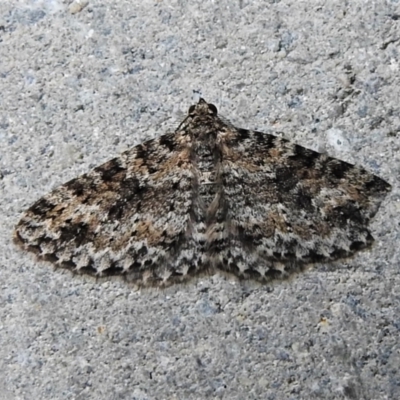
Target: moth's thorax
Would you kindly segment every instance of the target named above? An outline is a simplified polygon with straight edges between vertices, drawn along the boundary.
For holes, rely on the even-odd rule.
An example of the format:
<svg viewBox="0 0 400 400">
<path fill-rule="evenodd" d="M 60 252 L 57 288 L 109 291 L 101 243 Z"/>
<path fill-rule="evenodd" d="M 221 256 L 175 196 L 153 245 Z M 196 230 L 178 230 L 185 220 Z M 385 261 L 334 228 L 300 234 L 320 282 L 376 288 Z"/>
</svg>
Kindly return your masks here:
<svg viewBox="0 0 400 400">
<path fill-rule="evenodd" d="M 186 129 L 190 134 L 193 139 L 197 139 L 202 137 L 214 136 L 221 130 L 223 123 L 217 117 L 208 115 L 203 115 L 199 116 L 194 116 L 189 120 L 187 124 Z"/>
</svg>

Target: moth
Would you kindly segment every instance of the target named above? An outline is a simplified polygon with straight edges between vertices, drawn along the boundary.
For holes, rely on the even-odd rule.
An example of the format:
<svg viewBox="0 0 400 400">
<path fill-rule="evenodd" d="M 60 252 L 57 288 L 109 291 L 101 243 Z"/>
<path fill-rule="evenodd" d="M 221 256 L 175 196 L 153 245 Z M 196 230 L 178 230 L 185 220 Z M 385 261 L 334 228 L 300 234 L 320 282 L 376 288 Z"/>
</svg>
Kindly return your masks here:
<svg viewBox="0 0 400 400">
<path fill-rule="evenodd" d="M 329 262 L 351 256 L 358 251 L 369 247 L 373 241 L 368 226 L 391 187 L 388 183 L 364 169 L 305 148 L 282 138 L 255 131 L 237 128 L 219 116 L 215 106 L 202 99 L 190 107 L 187 116 L 175 131 L 139 145 L 87 173 L 68 182 L 36 201 L 23 215 L 15 229 L 13 240 L 25 250 L 33 252 L 41 259 L 80 274 L 87 274 L 99 277 L 121 276 L 139 286 L 165 287 L 202 274 L 212 274 L 218 271 L 232 274 L 241 279 L 250 279 L 262 282 L 283 278 L 304 270 L 311 264 Z"/>
</svg>

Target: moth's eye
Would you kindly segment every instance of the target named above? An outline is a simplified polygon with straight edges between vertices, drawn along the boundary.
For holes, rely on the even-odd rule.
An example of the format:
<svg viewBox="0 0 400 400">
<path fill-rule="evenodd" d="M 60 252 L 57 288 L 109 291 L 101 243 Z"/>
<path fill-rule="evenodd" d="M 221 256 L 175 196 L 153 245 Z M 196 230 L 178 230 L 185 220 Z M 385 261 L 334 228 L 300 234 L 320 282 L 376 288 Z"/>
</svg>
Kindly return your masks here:
<svg viewBox="0 0 400 400">
<path fill-rule="evenodd" d="M 212 104 L 208 104 L 208 107 L 212 114 L 217 115 L 218 111 L 216 106 Z"/>
<path fill-rule="evenodd" d="M 197 106 L 193 105 L 189 107 L 188 113 L 189 115 L 193 113 L 195 109 L 195 107 Z"/>
</svg>

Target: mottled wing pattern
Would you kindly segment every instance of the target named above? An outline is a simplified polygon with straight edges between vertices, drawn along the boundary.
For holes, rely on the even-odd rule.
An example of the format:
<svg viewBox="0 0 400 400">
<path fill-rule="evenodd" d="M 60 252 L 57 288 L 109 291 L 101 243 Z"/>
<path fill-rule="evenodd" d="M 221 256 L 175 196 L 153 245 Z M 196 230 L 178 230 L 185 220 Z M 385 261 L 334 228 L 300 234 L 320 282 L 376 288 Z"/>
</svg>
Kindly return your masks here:
<svg viewBox="0 0 400 400">
<path fill-rule="evenodd" d="M 97 276 L 125 275 L 127 279 L 141 285 L 153 285 L 162 286 L 185 280 L 190 275 L 195 275 L 199 270 L 204 250 L 193 238 L 192 232 L 196 227 L 189 223 L 191 219 L 193 170 L 190 159 L 191 139 L 185 133 L 175 132 L 137 146 L 86 174 L 70 181 L 42 198 L 26 211 L 16 228 L 14 238 L 23 248 L 34 252 L 41 258 L 79 273 L 85 273 Z"/>
<path fill-rule="evenodd" d="M 140 145 L 88 173 L 69 182 L 42 198 L 26 211 L 15 229 L 14 240 L 25 249 L 35 252 L 39 257 L 76 272 L 99 276 L 121 275 L 138 285 L 162 287 L 184 281 L 197 274 L 219 270 L 230 272 L 241 278 L 262 281 L 286 277 L 314 262 L 335 260 L 352 255 L 356 251 L 367 247 L 374 241 L 367 227 L 390 188 L 389 184 L 363 169 L 307 149 L 275 136 L 236 128 L 217 116 L 217 108 L 201 99 L 198 104 L 190 107 L 188 115 L 175 132 Z"/>
<path fill-rule="evenodd" d="M 328 261 L 350 256 L 356 251 L 367 247 L 374 241 L 368 229 L 369 221 L 376 213 L 380 204 L 390 189 L 389 184 L 363 169 L 294 144 L 284 139 L 267 134 L 227 126 L 221 142 L 221 162 L 219 167 L 225 200 L 226 214 L 223 232 L 224 240 L 216 246 L 220 268 L 244 278 L 254 278 L 262 281 L 286 276 L 302 269 L 310 263 Z"/>
</svg>

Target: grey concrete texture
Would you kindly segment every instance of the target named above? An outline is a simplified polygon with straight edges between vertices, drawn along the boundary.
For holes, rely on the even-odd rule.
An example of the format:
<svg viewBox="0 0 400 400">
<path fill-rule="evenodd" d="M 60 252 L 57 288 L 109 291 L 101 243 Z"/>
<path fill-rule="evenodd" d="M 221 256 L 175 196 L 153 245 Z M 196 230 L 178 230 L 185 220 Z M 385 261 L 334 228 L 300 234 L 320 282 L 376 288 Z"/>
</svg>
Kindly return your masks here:
<svg viewBox="0 0 400 400">
<path fill-rule="evenodd" d="M 325 1 L 169 0 L 121 1 L 4 0 L 0 2 L 0 242 L 1 246 L 0 398 L 6 399 L 97 399 L 101 400 L 200 399 L 400 399 L 400 295 L 399 254 L 400 96 L 400 1 Z M 175 128 L 193 102 L 193 93 L 199 93 L 235 125 L 281 135 L 302 145 L 364 167 L 388 181 L 394 187 L 372 224 L 375 246 L 338 265 L 319 265 L 287 282 L 261 286 L 239 282 L 217 275 L 165 290 L 137 290 L 118 280 L 100 282 L 51 268 L 17 249 L 11 241 L 13 228 L 23 210 L 48 191 L 119 154 L 123 150 Z"/>
</svg>

